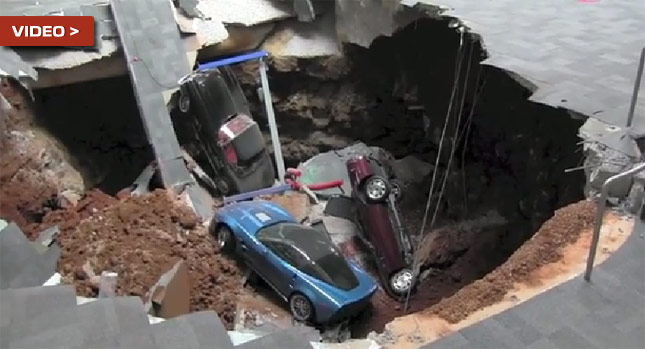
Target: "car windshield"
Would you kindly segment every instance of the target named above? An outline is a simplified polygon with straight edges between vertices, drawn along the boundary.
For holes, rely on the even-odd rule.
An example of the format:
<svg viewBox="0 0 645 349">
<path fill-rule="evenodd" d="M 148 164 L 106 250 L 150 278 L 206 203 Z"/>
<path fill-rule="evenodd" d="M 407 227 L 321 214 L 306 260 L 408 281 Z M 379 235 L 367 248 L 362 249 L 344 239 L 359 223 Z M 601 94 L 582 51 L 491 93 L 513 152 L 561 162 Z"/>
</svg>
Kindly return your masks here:
<svg viewBox="0 0 645 349">
<path fill-rule="evenodd" d="M 359 282 L 345 259 L 331 242 L 324 232 L 297 224 L 291 223 L 280 223 L 263 228 L 259 231 L 257 236 L 266 246 L 286 261 L 303 272 L 342 289 L 347 290 L 355 288 Z"/>
</svg>

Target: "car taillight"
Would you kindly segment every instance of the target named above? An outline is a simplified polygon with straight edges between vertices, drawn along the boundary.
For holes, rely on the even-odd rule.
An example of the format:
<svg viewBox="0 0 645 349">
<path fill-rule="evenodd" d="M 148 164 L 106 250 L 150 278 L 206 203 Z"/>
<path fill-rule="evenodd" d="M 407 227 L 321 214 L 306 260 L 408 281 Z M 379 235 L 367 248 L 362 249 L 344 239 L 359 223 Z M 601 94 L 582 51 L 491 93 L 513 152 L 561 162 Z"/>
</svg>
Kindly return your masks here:
<svg viewBox="0 0 645 349">
<path fill-rule="evenodd" d="M 237 157 L 235 150 L 231 144 L 229 144 L 224 147 L 225 158 L 230 165 L 237 165 L 238 160 Z"/>
</svg>

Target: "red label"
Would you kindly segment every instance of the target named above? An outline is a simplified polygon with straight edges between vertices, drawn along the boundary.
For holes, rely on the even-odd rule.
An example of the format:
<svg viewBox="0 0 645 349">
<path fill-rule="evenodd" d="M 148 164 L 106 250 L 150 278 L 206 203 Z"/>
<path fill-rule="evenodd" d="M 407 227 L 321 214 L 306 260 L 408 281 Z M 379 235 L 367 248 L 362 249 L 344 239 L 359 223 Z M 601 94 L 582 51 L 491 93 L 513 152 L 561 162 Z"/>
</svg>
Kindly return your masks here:
<svg viewBox="0 0 645 349">
<path fill-rule="evenodd" d="M 92 16 L 0 16 L 0 46 L 94 46 L 94 20 Z"/>
</svg>

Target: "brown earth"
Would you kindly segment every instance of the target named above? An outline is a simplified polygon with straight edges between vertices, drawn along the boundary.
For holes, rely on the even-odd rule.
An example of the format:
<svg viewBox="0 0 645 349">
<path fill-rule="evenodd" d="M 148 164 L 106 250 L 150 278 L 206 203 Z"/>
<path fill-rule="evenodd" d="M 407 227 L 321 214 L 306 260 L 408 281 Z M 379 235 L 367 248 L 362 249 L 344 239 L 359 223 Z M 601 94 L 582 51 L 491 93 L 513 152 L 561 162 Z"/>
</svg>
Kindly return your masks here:
<svg viewBox="0 0 645 349">
<path fill-rule="evenodd" d="M 355 335 L 362 336 L 371 331 L 381 332 L 387 323 L 397 317 L 416 312 L 435 314 L 452 323 L 462 320 L 475 311 L 501 300 L 508 291 L 512 289 L 514 283 L 526 281 L 530 273 L 542 266 L 561 259 L 563 248 L 576 241 L 582 231 L 592 226 L 595 212 L 595 204 L 585 200 L 562 208 L 556 211 L 553 217 L 546 221 L 531 239 L 527 241 L 505 261 L 498 261 L 493 253 L 507 234 L 498 230 L 507 227 L 497 227 L 492 224 L 487 228 L 476 231 L 455 228 L 439 230 L 430 247 L 426 261 L 426 276 L 409 300 L 407 311 L 405 311 L 405 303 L 399 303 L 380 290 L 373 296 L 371 315 L 355 327 Z M 499 266 L 489 273 L 484 272 L 494 263 Z"/>
<path fill-rule="evenodd" d="M 56 205 L 56 197 L 62 193 L 82 193 L 84 189 L 83 180 L 79 172 L 73 168 L 64 147 L 46 132 L 34 124 L 33 110 L 28 93 L 16 83 L 3 78 L 0 85 L 0 143 L 0 218 L 14 222 L 24 230 L 30 223 L 39 222 L 47 212 L 48 208 Z"/>
<path fill-rule="evenodd" d="M 457 293 L 429 308 L 424 312 L 437 315 L 452 323 L 456 323 L 464 319 L 473 312 L 502 300 L 505 294 L 518 282 L 526 282 L 531 273 L 542 266 L 559 260 L 563 257 L 562 249 L 577 240 L 581 232 L 593 226 L 595 211 L 595 204 L 585 200 L 565 207 L 556 211 L 553 217 L 544 223 L 535 235 L 515 252 L 506 262 L 483 278 L 461 289 Z"/>
<path fill-rule="evenodd" d="M 162 189 L 148 195 L 137 197 L 128 197 L 120 201 L 98 191 L 91 191 L 74 207 L 48 213 L 44 219 L 44 223 L 36 227 L 32 227 L 32 231 L 41 230 L 47 225 L 58 224 L 60 231 L 57 241 L 62 251 L 58 266 L 64 282 L 74 284 L 79 295 L 96 298 L 98 292 L 97 275 L 104 271 L 118 272 L 116 291 L 117 295 L 141 296 L 144 301 L 149 297 L 148 292 L 161 275 L 180 259 L 187 261 L 191 286 L 191 311 L 211 309 L 216 311 L 227 327 L 232 326 L 237 298 L 242 288 L 241 279 L 237 266 L 230 260 L 219 255 L 207 229 L 199 224 L 196 216 L 182 203 Z"/>
</svg>

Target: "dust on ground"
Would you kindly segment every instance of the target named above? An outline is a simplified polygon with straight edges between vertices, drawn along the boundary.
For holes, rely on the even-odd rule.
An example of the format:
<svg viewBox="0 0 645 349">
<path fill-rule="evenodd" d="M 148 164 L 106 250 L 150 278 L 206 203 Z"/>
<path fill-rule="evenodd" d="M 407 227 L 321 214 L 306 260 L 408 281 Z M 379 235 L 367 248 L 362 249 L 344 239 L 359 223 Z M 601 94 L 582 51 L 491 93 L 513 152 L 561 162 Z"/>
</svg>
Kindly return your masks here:
<svg viewBox="0 0 645 349">
<path fill-rule="evenodd" d="M 62 250 L 58 266 L 59 273 L 63 276 L 63 282 L 75 285 L 78 295 L 95 298 L 98 293 L 98 284 L 95 276 L 106 270 L 118 273 L 116 295 L 140 296 L 145 302 L 149 289 L 157 282 L 159 277 L 180 259 L 184 259 L 188 267 L 191 291 L 191 311 L 216 310 L 225 325 L 230 328 L 234 321 L 237 298 L 242 289 L 241 276 L 237 265 L 227 258 L 220 256 L 206 228 L 200 224 L 194 213 L 177 198 L 162 189 L 147 195 L 128 197 L 120 201 L 97 191 L 90 192 L 75 206 L 65 210 L 52 211 L 45 216 L 44 223 L 34 229 L 42 229 L 47 225 L 58 224 L 60 231 L 57 241 Z"/>
</svg>

